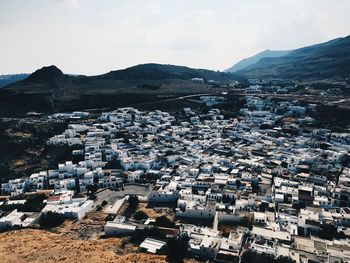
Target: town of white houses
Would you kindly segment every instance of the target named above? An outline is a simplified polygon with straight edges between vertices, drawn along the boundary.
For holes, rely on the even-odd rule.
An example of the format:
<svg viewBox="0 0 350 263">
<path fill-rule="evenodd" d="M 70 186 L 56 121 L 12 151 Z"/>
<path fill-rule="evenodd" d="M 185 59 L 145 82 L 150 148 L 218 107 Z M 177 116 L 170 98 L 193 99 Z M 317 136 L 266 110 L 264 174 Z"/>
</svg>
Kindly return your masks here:
<svg viewBox="0 0 350 263">
<path fill-rule="evenodd" d="M 21 123 L 59 123 L 65 126 L 65 132 L 53 136 L 47 140 L 45 147 L 68 150 L 66 159 L 42 170 L 17 179 L 11 179 L 1 184 L 0 219 L 0 231 L 27 228 L 55 229 L 70 226 L 69 233 L 74 236 L 74 224 L 77 230 L 75 234 L 82 240 L 121 238 L 125 244 L 132 244 L 134 251 L 161 255 L 175 253 L 191 260 L 215 262 L 248 262 L 247 258 L 263 254 L 273 262 L 350 262 L 350 170 L 349 166 L 350 134 L 342 130 L 321 127 L 315 118 L 318 105 L 302 100 L 264 96 L 264 89 L 274 89 L 251 81 L 251 85 L 240 91 L 242 107 L 234 114 L 227 114 L 227 110 L 219 106 L 227 103 L 227 93 L 215 95 L 200 95 L 190 99 L 192 103 L 204 105 L 207 109 L 201 111 L 194 107 L 184 107 L 177 110 L 140 110 L 135 106 L 97 112 L 82 111 L 68 112 L 24 118 Z M 113 248 L 116 254 L 124 252 L 122 246 Z"/>
</svg>

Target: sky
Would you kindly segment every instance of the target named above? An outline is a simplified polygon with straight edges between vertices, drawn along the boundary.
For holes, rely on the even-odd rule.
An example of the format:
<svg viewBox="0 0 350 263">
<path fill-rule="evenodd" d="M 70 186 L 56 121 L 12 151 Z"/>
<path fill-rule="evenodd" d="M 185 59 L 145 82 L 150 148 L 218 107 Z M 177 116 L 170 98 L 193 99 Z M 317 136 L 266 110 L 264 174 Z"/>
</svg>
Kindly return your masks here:
<svg viewBox="0 0 350 263">
<path fill-rule="evenodd" d="M 182 65 L 197 68 L 224 70 L 240 60 L 267 49 L 288 50 L 326 41 L 338 37 L 350 35 L 350 0 L 344 0 L 0 0 L 0 74 L 29 73 L 44 66 L 55 65 L 65 73 L 95 75 L 144 63 L 156 63 Z"/>
</svg>

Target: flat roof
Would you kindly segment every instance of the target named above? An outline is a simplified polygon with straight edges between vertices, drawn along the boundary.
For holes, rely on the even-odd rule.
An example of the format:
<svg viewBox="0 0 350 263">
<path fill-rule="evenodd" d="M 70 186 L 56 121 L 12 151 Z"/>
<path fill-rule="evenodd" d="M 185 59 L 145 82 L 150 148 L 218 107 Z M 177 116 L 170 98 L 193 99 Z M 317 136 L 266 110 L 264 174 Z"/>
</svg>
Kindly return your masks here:
<svg viewBox="0 0 350 263">
<path fill-rule="evenodd" d="M 256 235 L 265 237 L 266 238 L 272 238 L 281 240 L 290 241 L 291 239 L 291 234 L 285 231 L 276 231 L 268 229 L 257 227 L 253 227 L 252 231 L 251 233 Z"/>
<path fill-rule="evenodd" d="M 155 253 L 160 249 L 166 244 L 166 242 L 150 238 L 146 238 L 140 245 L 140 247 L 145 249 L 149 252 L 151 253 Z"/>
</svg>

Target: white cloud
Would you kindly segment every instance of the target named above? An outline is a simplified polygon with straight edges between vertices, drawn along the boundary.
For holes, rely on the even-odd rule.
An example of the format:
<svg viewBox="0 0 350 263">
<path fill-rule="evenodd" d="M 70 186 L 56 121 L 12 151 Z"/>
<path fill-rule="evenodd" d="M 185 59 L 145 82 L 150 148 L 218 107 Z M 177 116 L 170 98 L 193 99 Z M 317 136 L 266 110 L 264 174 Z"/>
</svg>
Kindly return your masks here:
<svg viewBox="0 0 350 263">
<path fill-rule="evenodd" d="M 96 74 L 141 63 L 155 62 L 175 64 L 214 69 L 224 69 L 241 59 L 268 48 L 273 49 L 292 49 L 349 34 L 350 17 L 348 13 L 350 1 L 346 0 L 225 0 L 104 0 L 29 0 L 25 2 L 21 0 L 0 1 L 0 29 L 2 40 L 0 44 L 0 74 L 15 72 L 29 72 L 44 65 L 58 64 L 64 71 L 86 74 Z"/>
<path fill-rule="evenodd" d="M 74 7 L 78 7 L 79 5 L 79 0 L 52 0 L 55 2 L 64 4 L 68 6 Z"/>
<path fill-rule="evenodd" d="M 161 8 L 159 0 L 149 0 L 149 9 L 151 13 L 155 15 L 159 15 L 161 12 Z"/>
</svg>

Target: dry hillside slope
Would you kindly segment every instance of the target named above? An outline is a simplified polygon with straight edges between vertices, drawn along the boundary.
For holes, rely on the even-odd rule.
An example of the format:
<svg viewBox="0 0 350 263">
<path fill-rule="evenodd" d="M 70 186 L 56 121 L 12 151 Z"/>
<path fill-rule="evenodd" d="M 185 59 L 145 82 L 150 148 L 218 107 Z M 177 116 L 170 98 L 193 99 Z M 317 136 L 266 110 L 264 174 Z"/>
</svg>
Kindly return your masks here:
<svg viewBox="0 0 350 263">
<path fill-rule="evenodd" d="M 105 262 L 166 262 L 165 257 L 162 256 L 138 253 L 132 253 L 122 252 L 117 255 L 113 249 L 119 250 L 121 239 L 115 238 L 110 239 L 89 241 L 77 240 L 58 234 L 52 233 L 47 231 L 27 229 L 26 230 L 12 231 L 0 234 L 0 254 L 1 262 L 14 263 L 49 262 L 67 262 L 71 263 L 78 262 L 100 263 Z"/>
</svg>

